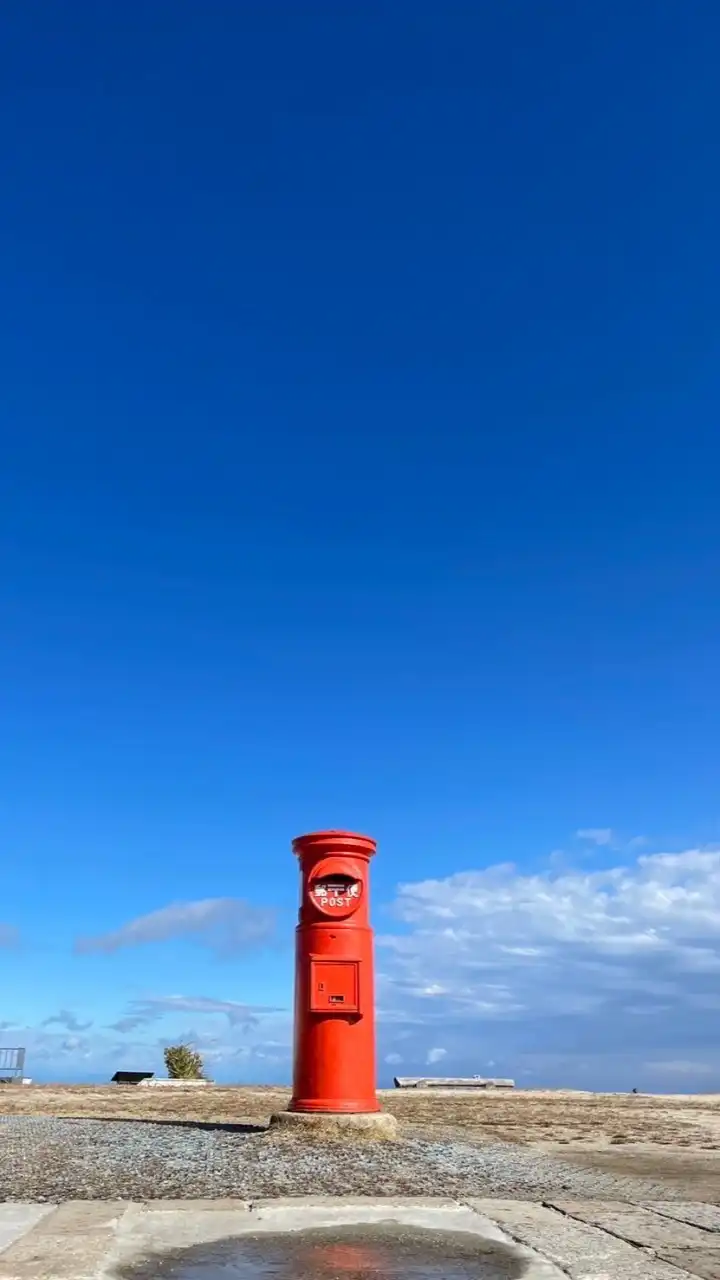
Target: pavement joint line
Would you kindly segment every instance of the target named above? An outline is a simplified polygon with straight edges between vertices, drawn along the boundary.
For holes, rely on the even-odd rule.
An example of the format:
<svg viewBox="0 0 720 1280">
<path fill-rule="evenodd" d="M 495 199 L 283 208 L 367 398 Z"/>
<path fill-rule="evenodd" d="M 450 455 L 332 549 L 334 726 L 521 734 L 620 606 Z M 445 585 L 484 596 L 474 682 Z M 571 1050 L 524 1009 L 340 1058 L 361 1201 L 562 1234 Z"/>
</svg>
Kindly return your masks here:
<svg viewBox="0 0 720 1280">
<path fill-rule="evenodd" d="M 541 1201 L 542 1207 L 566 1220 L 586 1226 L 590 1226 L 610 1236 L 638 1252 L 650 1257 L 655 1257 L 657 1253 L 652 1249 L 630 1240 L 609 1228 L 604 1226 L 600 1227 L 596 1224 L 587 1223 L 581 1218 L 572 1214 L 569 1210 L 564 1209 L 560 1206 L 547 1201 Z M 628 1205 L 628 1209 L 634 1209 L 634 1205 Z"/>
<path fill-rule="evenodd" d="M 701 1238 L 705 1229 L 657 1213 L 650 1204 L 639 1205 L 600 1201 L 590 1202 L 593 1212 L 591 1217 L 585 1217 L 581 1210 L 587 1210 L 587 1202 L 579 1205 L 575 1202 L 565 1204 L 554 1201 L 543 1201 L 543 1206 L 574 1222 L 597 1229 L 651 1257 L 660 1257 L 669 1246 L 681 1249 L 704 1248 L 704 1241 L 679 1239 L 674 1247 L 666 1241 L 643 1240 L 627 1233 L 628 1221 L 631 1229 L 633 1219 L 646 1220 L 649 1226 L 653 1228 L 653 1219 L 663 1229 L 673 1224 L 681 1236 L 683 1232 L 697 1233 Z M 623 1216 L 627 1221 L 623 1232 Z M 620 1220 L 613 1226 L 613 1218 Z"/>
<path fill-rule="evenodd" d="M 653 1213 L 664 1220 L 677 1223 L 678 1219 L 676 1215 L 668 1212 L 658 1205 L 645 1203 L 641 1206 L 636 1206 L 648 1209 Z M 716 1229 L 712 1227 L 707 1227 L 699 1221 L 692 1224 L 702 1231 L 706 1232 L 709 1239 L 716 1238 L 718 1247 L 720 1247 L 720 1232 Z"/>
<path fill-rule="evenodd" d="M 560 1269 L 560 1273 L 574 1280 L 688 1280 L 708 1274 L 706 1270 L 696 1271 L 692 1260 L 685 1250 L 677 1248 L 671 1262 L 626 1239 L 619 1238 L 602 1228 L 565 1215 L 537 1201 L 494 1200 L 486 1197 L 473 1197 L 473 1207 L 500 1225 L 513 1241 L 526 1245 Z M 706 1250 L 695 1250 L 701 1266 L 708 1255 Z M 587 1201 L 588 1207 L 595 1202 Z"/>
<path fill-rule="evenodd" d="M 586 1226 L 590 1226 L 608 1235 L 635 1250 L 640 1254 L 653 1258 L 659 1257 L 658 1252 L 652 1247 L 643 1245 L 628 1239 L 610 1227 L 585 1222 L 584 1220 L 558 1205 L 542 1200 L 542 1206 L 561 1217 L 573 1222 Z M 640 1207 L 630 1204 L 626 1207 L 630 1211 Z"/>
</svg>

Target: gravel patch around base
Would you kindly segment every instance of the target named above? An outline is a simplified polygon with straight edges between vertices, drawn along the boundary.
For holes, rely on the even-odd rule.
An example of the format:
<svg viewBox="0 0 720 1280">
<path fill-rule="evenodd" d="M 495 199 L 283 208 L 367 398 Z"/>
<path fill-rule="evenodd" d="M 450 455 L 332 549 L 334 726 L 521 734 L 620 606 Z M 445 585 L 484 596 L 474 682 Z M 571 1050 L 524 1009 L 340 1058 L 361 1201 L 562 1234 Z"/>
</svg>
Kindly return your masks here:
<svg viewBox="0 0 720 1280">
<path fill-rule="evenodd" d="M 635 1201 L 679 1198 L 662 1182 L 574 1167 L 540 1151 L 500 1142 L 477 1143 L 416 1136 L 393 1142 L 306 1142 L 279 1140 L 265 1133 L 234 1126 L 13 1116 L 0 1119 L 0 1201 L 60 1202 L 72 1199 L 183 1199 L 237 1197 L 245 1199 L 306 1194 L 359 1195 L 421 1195 L 474 1196 L 535 1200 L 555 1197 Z"/>
</svg>

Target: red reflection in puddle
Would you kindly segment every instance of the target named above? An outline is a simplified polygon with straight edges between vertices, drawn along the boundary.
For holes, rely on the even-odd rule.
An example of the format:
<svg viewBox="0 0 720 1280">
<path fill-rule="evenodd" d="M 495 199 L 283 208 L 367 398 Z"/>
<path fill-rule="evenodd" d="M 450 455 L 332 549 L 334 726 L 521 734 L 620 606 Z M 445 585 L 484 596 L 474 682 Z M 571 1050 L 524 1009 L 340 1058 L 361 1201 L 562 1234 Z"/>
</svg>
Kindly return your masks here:
<svg viewBox="0 0 720 1280">
<path fill-rule="evenodd" d="M 307 1259 L 317 1273 L 328 1272 L 332 1274 L 339 1272 L 370 1273 L 380 1271 L 386 1259 L 387 1250 L 381 1251 L 368 1245 L 352 1243 L 337 1243 L 311 1247 L 307 1252 Z"/>
</svg>

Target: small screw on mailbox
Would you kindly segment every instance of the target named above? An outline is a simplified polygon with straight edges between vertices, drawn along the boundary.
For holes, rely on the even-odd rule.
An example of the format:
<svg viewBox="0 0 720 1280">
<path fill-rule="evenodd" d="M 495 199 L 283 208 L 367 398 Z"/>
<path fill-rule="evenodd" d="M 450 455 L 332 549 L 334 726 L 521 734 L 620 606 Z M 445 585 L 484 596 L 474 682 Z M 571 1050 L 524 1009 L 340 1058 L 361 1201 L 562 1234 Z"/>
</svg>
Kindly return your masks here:
<svg viewBox="0 0 720 1280">
<path fill-rule="evenodd" d="M 375 1090 L 375 1061 L 373 943 L 368 911 L 369 862 L 376 849 L 376 842 L 368 837 L 345 831 L 322 831 L 296 838 L 292 845 L 300 863 L 301 893 L 299 920 L 296 932 L 295 1029 L 292 1112 L 364 1113 L 380 1111 Z"/>
</svg>

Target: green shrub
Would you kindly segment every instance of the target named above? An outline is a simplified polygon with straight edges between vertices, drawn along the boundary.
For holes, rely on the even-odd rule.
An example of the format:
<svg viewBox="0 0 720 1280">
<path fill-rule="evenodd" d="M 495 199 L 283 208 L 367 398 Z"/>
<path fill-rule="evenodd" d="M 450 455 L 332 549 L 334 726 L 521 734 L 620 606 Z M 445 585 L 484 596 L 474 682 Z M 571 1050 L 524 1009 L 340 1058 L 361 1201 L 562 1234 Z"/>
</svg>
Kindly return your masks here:
<svg viewBox="0 0 720 1280">
<path fill-rule="evenodd" d="M 204 1068 L 201 1055 L 189 1045 L 178 1045 L 165 1048 L 164 1059 L 169 1078 L 174 1079 L 192 1079 L 197 1080 L 205 1078 Z"/>
</svg>

